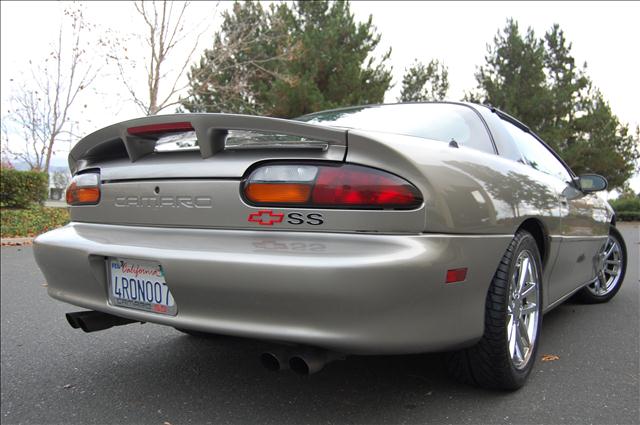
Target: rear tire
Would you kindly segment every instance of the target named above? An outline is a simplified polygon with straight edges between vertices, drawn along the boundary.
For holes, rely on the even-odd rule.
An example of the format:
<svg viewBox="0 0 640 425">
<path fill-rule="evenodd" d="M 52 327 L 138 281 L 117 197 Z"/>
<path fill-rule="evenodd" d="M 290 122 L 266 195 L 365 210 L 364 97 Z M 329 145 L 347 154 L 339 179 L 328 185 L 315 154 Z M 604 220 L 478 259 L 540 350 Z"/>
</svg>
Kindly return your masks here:
<svg viewBox="0 0 640 425">
<path fill-rule="evenodd" d="M 619 231 L 613 226 L 611 226 L 608 240 L 599 252 L 599 260 L 596 281 L 586 286 L 576 293 L 575 298 L 578 301 L 587 304 L 592 304 L 608 302 L 617 294 L 623 283 L 626 272 L 627 264 L 627 249 L 623 238 Z"/>
<path fill-rule="evenodd" d="M 523 386 L 535 363 L 542 318 L 542 270 L 539 250 L 533 236 L 525 230 L 519 230 L 509 245 L 499 264 L 486 297 L 485 318 L 485 328 L 483 336 L 475 346 L 450 354 L 447 360 L 449 372 L 459 381 L 486 388 L 504 390 L 514 390 Z"/>
</svg>

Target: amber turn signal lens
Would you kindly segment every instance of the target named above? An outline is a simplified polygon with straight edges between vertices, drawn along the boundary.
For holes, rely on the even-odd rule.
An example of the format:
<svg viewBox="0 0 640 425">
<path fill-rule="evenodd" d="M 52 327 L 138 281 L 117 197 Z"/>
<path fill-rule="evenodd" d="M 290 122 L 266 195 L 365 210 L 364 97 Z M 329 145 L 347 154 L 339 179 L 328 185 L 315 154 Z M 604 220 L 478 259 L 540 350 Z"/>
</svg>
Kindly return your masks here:
<svg viewBox="0 0 640 425">
<path fill-rule="evenodd" d="M 245 194 L 249 201 L 257 203 L 270 203 L 274 204 L 283 203 L 306 203 L 309 199 L 311 188 L 310 184 L 290 183 L 249 183 L 245 189 Z"/>
<path fill-rule="evenodd" d="M 66 195 L 66 200 L 68 204 L 72 205 L 91 204 L 97 204 L 100 198 L 100 191 L 98 187 L 92 188 L 79 188 L 75 186 L 75 183 L 72 183 L 67 190 Z"/>
<path fill-rule="evenodd" d="M 99 174 L 95 173 L 86 173 L 74 176 L 71 183 L 66 190 L 66 200 L 69 205 L 84 205 L 97 204 L 100 199 Z"/>
</svg>

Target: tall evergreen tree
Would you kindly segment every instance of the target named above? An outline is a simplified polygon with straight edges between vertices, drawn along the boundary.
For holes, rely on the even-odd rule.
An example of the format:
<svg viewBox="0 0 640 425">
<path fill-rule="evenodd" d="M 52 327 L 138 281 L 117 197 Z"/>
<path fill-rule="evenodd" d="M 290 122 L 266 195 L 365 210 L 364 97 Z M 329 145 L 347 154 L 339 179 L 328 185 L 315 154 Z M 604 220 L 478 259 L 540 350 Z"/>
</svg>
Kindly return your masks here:
<svg viewBox="0 0 640 425">
<path fill-rule="evenodd" d="M 547 116 L 539 129 L 540 136 L 551 144 L 553 148 L 559 151 L 564 151 L 576 142 L 575 126 L 576 114 L 583 109 L 587 100 L 590 83 L 586 73 L 586 62 L 581 69 L 576 66 L 575 61 L 571 54 L 572 45 L 566 39 L 558 24 L 554 24 L 552 28 L 544 36 L 545 47 L 544 56 L 544 64 L 547 75 L 547 82 L 549 102 Z"/>
<path fill-rule="evenodd" d="M 489 103 L 510 113 L 534 128 L 540 128 L 544 122 L 549 109 L 549 92 L 547 87 L 544 66 L 545 51 L 543 43 L 537 39 L 533 30 L 529 27 L 524 35 L 520 33 L 518 23 L 510 18 L 503 30 L 498 32 L 494 39 L 494 46 L 488 46 L 488 52 L 485 58 L 485 65 L 481 66 L 475 76 L 478 83 L 478 92 L 473 96 L 473 100 L 483 103 Z"/>
<path fill-rule="evenodd" d="M 557 151 L 576 173 L 595 172 L 604 175 L 612 188 L 622 187 L 627 179 L 637 170 L 636 162 L 639 156 L 638 138 L 614 114 L 599 90 L 593 86 L 586 73 L 586 64 L 578 68 L 571 53 L 571 45 L 558 25 L 554 25 L 540 40 L 530 28 L 524 37 L 519 32 L 517 23 L 510 19 L 503 31 L 499 31 L 494 40 L 494 45 L 489 47 L 485 65 L 481 66 L 476 74 L 477 90 L 466 98 L 490 104 L 511 114 L 528 125 Z"/>
<path fill-rule="evenodd" d="M 301 2 L 291 7 L 285 3 L 265 9 L 257 2 L 234 3 L 231 12 L 225 13 L 222 29 L 215 35 L 213 47 L 205 52 L 199 63 L 191 68 L 189 97 L 183 100 L 183 105 L 188 111 L 231 112 L 254 113 L 284 117 L 292 117 L 319 110 L 357 104 L 381 102 L 391 82 L 391 70 L 387 65 L 390 49 L 377 62 L 372 55 L 380 40 L 369 16 L 368 22 L 360 23 L 355 21 L 348 2 L 331 2 L 325 1 Z"/>
<path fill-rule="evenodd" d="M 622 188 L 627 180 L 638 170 L 637 163 L 639 145 L 638 128 L 634 134 L 629 129 L 628 125 L 622 124 L 612 111 L 608 103 L 599 90 L 593 89 L 587 96 L 579 115 L 573 123 L 573 140 L 562 152 L 563 156 L 567 159 L 574 172 L 578 174 L 587 173 L 596 173 L 605 176 L 611 188 Z"/>
<path fill-rule="evenodd" d="M 446 97 L 449 86 L 448 77 L 448 68 L 436 59 L 432 59 L 426 66 L 422 63 L 416 60 L 412 66 L 406 71 L 403 77 L 401 93 L 397 101 L 402 102 L 437 101 L 442 100 Z"/>
<path fill-rule="evenodd" d="M 279 22 L 290 18 L 287 7 L 274 7 L 265 11 L 259 2 L 246 1 L 242 3 L 236 1 L 230 11 L 223 12 L 223 22 L 220 30 L 214 36 L 212 48 L 206 49 L 198 63 L 192 66 L 189 75 L 189 97 L 182 100 L 182 105 L 191 112 L 229 112 L 253 114 L 262 114 L 269 110 L 269 90 L 274 79 L 283 72 L 286 51 L 282 48 L 290 43 L 286 28 L 290 23 L 284 25 Z"/>
</svg>

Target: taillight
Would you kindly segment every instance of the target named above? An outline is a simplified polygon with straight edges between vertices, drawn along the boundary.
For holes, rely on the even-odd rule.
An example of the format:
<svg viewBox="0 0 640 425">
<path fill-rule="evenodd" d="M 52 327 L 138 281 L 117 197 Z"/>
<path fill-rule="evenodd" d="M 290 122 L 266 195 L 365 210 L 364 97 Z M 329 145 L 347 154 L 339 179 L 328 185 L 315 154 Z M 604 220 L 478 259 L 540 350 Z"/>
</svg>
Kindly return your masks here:
<svg viewBox="0 0 640 425">
<path fill-rule="evenodd" d="M 254 170 L 244 182 L 243 191 L 246 200 L 251 204 L 261 206 L 293 206 L 329 208 L 378 209 L 412 209 L 422 205 L 422 196 L 416 187 L 402 178 L 381 170 L 350 164 L 313 165 L 305 164 L 298 165 L 290 164 L 272 164 L 262 166 Z"/>
<path fill-rule="evenodd" d="M 97 204 L 100 199 L 99 174 L 95 173 L 86 173 L 74 176 L 66 191 L 66 200 L 67 204 L 75 206 L 78 205 L 86 205 Z"/>
</svg>

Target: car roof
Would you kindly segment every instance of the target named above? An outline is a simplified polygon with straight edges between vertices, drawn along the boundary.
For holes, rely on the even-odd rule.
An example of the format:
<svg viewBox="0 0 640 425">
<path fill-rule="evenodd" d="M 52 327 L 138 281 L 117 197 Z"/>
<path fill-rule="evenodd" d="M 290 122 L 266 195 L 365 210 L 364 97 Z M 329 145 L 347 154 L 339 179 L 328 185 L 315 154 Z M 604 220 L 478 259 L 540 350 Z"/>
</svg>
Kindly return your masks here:
<svg viewBox="0 0 640 425">
<path fill-rule="evenodd" d="M 429 104 L 455 104 L 471 106 L 473 107 L 482 106 L 474 103 L 468 102 L 446 101 L 423 101 L 421 102 L 401 102 L 379 103 L 356 105 L 349 106 L 322 110 L 305 114 L 296 118 L 301 118 L 311 116 L 322 113 L 333 112 L 346 111 L 356 109 L 379 107 L 387 106 L 402 105 Z"/>
<path fill-rule="evenodd" d="M 489 104 L 482 104 L 471 102 L 442 100 L 444 101 L 431 101 L 409 102 L 396 102 L 358 105 L 336 108 L 309 113 L 296 118 L 297 119 L 308 117 L 323 113 L 345 111 L 356 109 L 399 105 L 433 104 L 450 104 L 466 106 L 478 110 L 481 108 L 485 108 L 496 114 L 501 118 L 513 124 L 527 132 L 531 132 L 530 128 L 525 124 L 507 113 Z"/>
</svg>

